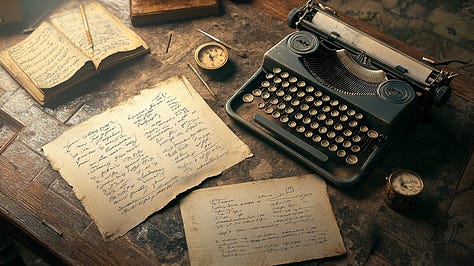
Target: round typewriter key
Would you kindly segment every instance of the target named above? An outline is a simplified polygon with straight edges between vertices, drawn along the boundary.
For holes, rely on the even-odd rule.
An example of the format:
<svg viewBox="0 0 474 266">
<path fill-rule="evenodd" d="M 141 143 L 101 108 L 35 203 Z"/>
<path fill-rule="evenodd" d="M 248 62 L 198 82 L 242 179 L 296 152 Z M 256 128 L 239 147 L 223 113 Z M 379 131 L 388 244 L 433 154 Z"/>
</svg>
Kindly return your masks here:
<svg viewBox="0 0 474 266">
<path fill-rule="evenodd" d="M 281 84 L 282 87 L 285 88 L 289 87 L 289 85 L 290 85 L 288 81 L 283 81 Z"/>
<path fill-rule="evenodd" d="M 356 114 L 355 110 L 351 109 L 347 111 L 347 115 L 352 116 Z"/>
<path fill-rule="evenodd" d="M 303 114 L 299 113 L 296 113 L 294 117 L 295 117 L 296 120 L 299 120 L 303 118 Z"/>
<path fill-rule="evenodd" d="M 349 124 L 350 127 L 356 127 L 358 124 L 358 122 L 356 121 L 350 121 Z"/>
<path fill-rule="evenodd" d="M 316 129 L 319 128 L 319 124 L 316 122 L 312 122 L 310 125 L 310 126 L 312 129 Z"/>
<path fill-rule="evenodd" d="M 290 114 L 294 112 L 294 109 L 292 107 L 288 107 L 286 108 L 285 109 L 285 113 Z"/>
<path fill-rule="evenodd" d="M 252 92 L 253 95 L 257 97 L 261 96 L 262 92 L 260 89 L 254 89 Z"/>
<path fill-rule="evenodd" d="M 338 114 L 340 114 L 338 110 L 332 110 L 330 114 L 331 114 L 332 117 L 336 117 L 340 115 Z"/>
<path fill-rule="evenodd" d="M 276 86 L 272 86 L 268 88 L 268 91 L 270 92 L 274 92 L 278 89 L 277 88 Z"/>
<path fill-rule="evenodd" d="M 333 138 L 336 136 L 336 133 L 332 131 L 330 131 L 327 133 L 327 137 L 332 139 Z"/>
<path fill-rule="evenodd" d="M 281 68 L 276 67 L 274 68 L 273 69 L 273 73 L 277 74 L 281 73 L 282 69 L 281 71 Z"/>
<path fill-rule="evenodd" d="M 317 107 L 319 107 L 324 103 L 320 100 L 316 100 L 315 102 L 314 100 L 314 105 Z"/>
<path fill-rule="evenodd" d="M 266 91 L 261 93 L 263 94 L 261 95 L 262 99 L 267 99 L 271 97 L 269 96 L 271 96 L 269 92 Z"/>
<path fill-rule="evenodd" d="M 296 106 L 298 106 L 300 103 L 301 102 L 297 99 L 293 99 L 291 102 L 291 105 Z"/>
<path fill-rule="evenodd" d="M 337 151 L 338 147 L 336 146 L 338 145 L 333 144 L 329 145 L 328 149 L 333 152 Z"/>
<path fill-rule="evenodd" d="M 347 137 L 350 137 L 352 135 L 352 131 L 347 129 L 348 130 L 344 130 L 343 135 Z"/>
<path fill-rule="evenodd" d="M 329 141 L 325 140 L 322 140 L 321 142 L 321 146 L 325 148 L 326 148 L 330 145 Z"/>
<path fill-rule="evenodd" d="M 314 94 L 316 97 L 321 97 L 323 95 L 321 91 L 315 91 Z"/>
<path fill-rule="evenodd" d="M 251 94 L 245 94 L 242 98 L 243 102 L 249 103 L 253 101 L 254 100 L 254 96 Z"/>
<path fill-rule="evenodd" d="M 266 107 L 268 108 L 264 108 L 266 109 L 264 110 L 266 114 L 270 114 L 273 113 L 274 110 L 273 107 Z"/>
<path fill-rule="evenodd" d="M 301 90 L 299 91 L 298 91 L 296 95 L 298 95 L 296 96 L 301 98 L 305 96 L 305 92 Z"/>
<path fill-rule="evenodd" d="M 334 129 L 338 131 L 342 130 L 343 128 L 344 127 L 340 124 L 338 123 L 334 125 Z"/>
<path fill-rule="evenodd" d="M 294 121 L 290 121 L 289 123 L 288 121 L 288 125 L 291 129 L 292 128 L 296 127 L 297 123 Z"/>
<path fill-rule="evenodd" d="M 357 156 L 353 155 L 349 155 L 346 159 L 346 162 L 351 165 L 355 164 L 359 161 L 358 160 Z"/>
<path fill-rule="evenodd" d="M 305 87 L 306 85 L 307 84 L 303 81 L 298 81 L 297 84 L 297 86 L 301 88 L 301 87 Z"/>
<path fill-rule="evenodd" d="M 272 113 L 272 117 L 276 119 L 278 119 L 281 115 L 282 114 L 278 111 L 276 111 Z"/>
<path fill-rule="evenodd" d="M 355 153 L 359 152 L 361 148 L 359 147 L 361 146 L 355 145 L 351 147 L 351 151 Z"/>
<path fill-rule="evenodd" d="M 342 158 L 346 156 L 346 151 L 344 150 L 338 150 L 336 154 L 337 154 L 338 157 Z"/>
<path fill-rule="evenodd" d="M 257 105 L 257 106 L 259 109 L 263 109 L 265 107 L 265 103 L 263 102 L 259 102 Z"/>
<path fill-rule="evenodd" d="M 360 132 L 365 133 L 368 131 L 368 127 L 366 126 L 361 126 L 360 128 Z"/>
<path fill-rule="evenodd" d="M 279 101 L 278 98 L 272 98 L 269 102 L 273 105 L 277 105 Z"/>
<path fill-rule="evenodd" d="M 330 96 L 326 95 L 323 95 L 321 98 L 322 100 L 326 102 L 329 101 L 330 101 L 331 97 L 330 99 Z"/>
<path fill-rule="evenodd" d="M 267 73 L 265 76 L 266 79 L 272 79 L 274 76 L 274 74 L 272 73 Z"/>
<path fill-rule="evenodd" d="M 289 88 L 289 92 L 292 93 L 296 93 L 294 92 L 298 91 L 298 88 L 294 86 L 293 86 Z"/>
<path fill-rule="evenodd" d="M 368 137 L 373 139 L 378 138 L 379 134 L 377 131 L 373 130 L 369 130 L 367 133 Z"/>
<path fill-rule="evenodd" d="M 327 128 L 323 126 L 324 127 L 320 127 L 318 130 L 320 134 L 326 134 L 328 130 L 327 129 Z"/>
<path fill-rule="evenodd" d="M 286 94 L 283 96 L 283 100 L 288 101 L 292 100 L 292 96 L 290 94 Z"/>
<path fill-rule="evenodd" d="M 282 72 L 280 75 L 281 78 L 285 79 L 289 77 L 289 73 L 287 72 Z"/>
<path fill-rule="evenodd" d="M 305 101 L 308 102 L 313 102 L 314 101 L 314 97 L 310 95 L 308 95 L 305 97 Z"/>
<path fill-rule="evenodd" d="M 336 142 L 338 143 L 342 143 L 344 140 L 345 139 L 341 136 L 337 136 L 335 139 Z"/>
<path fill-rule="evenodd" d="M 305 131 L 305 127 L 300 125 L 300 126 L 297 127 L 296 130 L 298 133 L 303 133 Z"/>
<path fill-rule="evenodd" d="M 281 110 L 284 110 L 286 108 L 286 104 L 285 103 L 282 103 L 278 104 L 277 108 Z"/>
<path fill-rule="evenodd" d="M 280 117 L 280 122 L 285 123 L 286 123 L 290 120 L 289 119 L 287 116 L 284 116 Z"/>
<path fill-rule="evenodd" d="M 295 77 L 291 77 L 287 80 L 292 83 L 295 83 L 299 80 Z"/>
<path fill-rule="evenodd" d="M 282 79 L 278 77 L 275 77 L 273 80 L 274 83 L 278 84 L 282 82 Z"/>
<path fill-rule="evenodd" d="M 302 120 L 302 121 L 304 124 L 308 124 L 311 123 L 311 119 L 308 117 L 304 117 Z"/>
<path fill-rule="evenodd" d="M 280 89 L 281 90 L 276 91 L 276 95 L 280 97 L 286 94 L 285 93 L 284 91 Z"/>
<path fill-rule="evenodd" d="M 340 106 L 338 107 L 340 111 L 346 111 L 348 109 L 347 105 L 343 104 L 340 104 L 342 105 L 338 105 Z"/>
<path fill-rule="evenodd" d="M 330 101 L 330 105 L 333 106 L 337 106 L 339 103 L 339 101 L 335 99 L 334 99 Z"/>
<path fill-rule="evenodd" d="M 309 109 L 309 105 L 305 104 L 302 104 L 300 107 L 301 110 L 303 111 L 307 111 Z"/>
<path fill-rule="evenodd" d="M 309 115 L 313 116 L 317 114 L 319 112 L 315 109 L 310 109 L 308 113 L 309 113 Z"/>
<path fill-rule="evenodd" d="M 261 86 L 265 88 L 269 87 L 271 85 L 269 81 L 265 80 L 261 82 Z"/>
<path fill-rule="evenodd" d="M 358 113 L 356 114 L 355 115 L 355 119 L 360 120 L 363 118 L 363 114 L 359 113 Z"/>
<path fill-rule="evenodd" d="M 323 112 L 328 112 L 332 109 L 328 106 L 323 106 L 322 109 Z"/>
<path fill-rule="evenodd" d="M 326 119 L 325 122 L 326 125 L 331 126 L 334 124 L 334 120 L 332 119 Z"/>
<path fill-rule="evenodd" d="M 315 142 L 320 142 L 322 140 L 321 136 L 317 135 L 316 135 L 311 139 Z"/>
<path fill-rule="evenodd" d="M 352 146 L 352 143 L 349 141 L 344 141 L 343 143 L 343 147 L 346 148 L 348 148 Z"/>
<path fill-rule="evenodd" d="M 357 143 L 361 141 L 361 137 L 358 135 L 354 135 L 356 136 L 353 136 L 352 141 L 356 143 Z"/>
<path fill-rule="evenodd" d="M 313 136 L 313 132 L 311 131 L 306 131 L 304 135 L 306 136 L 304 137 L 311 138 Z"/>
<path fill-rule="evenodd" d="M 311 93 L 314 92 L 314 87 L 312 86 L 307 86 L 305 90 L 306 90 L 307 93 Z"/>
<path fill-rule="evenodd" d="M 346 115 L 341 115 L 339 119 L 340 119 L 341 122 L 346 122 L 348 120 L 348 116 Z"/>
<path fill-rule="evenodd" d="M 322 113 L 318 115 L 317 118 L 319 121 L 324 121 L 326 119 L 326 115 Z"/>
</svg>

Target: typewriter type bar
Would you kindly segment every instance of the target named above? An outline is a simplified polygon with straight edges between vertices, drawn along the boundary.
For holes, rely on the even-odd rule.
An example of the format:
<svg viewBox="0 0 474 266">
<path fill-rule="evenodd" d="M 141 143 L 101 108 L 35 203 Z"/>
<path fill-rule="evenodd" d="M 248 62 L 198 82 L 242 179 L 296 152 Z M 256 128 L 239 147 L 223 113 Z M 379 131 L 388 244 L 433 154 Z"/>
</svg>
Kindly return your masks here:
<svg viewBox="0 0 474 266">
<path fill-rule="evenodd" d="M 337 186 L 344 188 L 352 187 L 362 178 L 404 130 L 410 124 L 436 101 L 440 104 L 449 96 L 449 82 L 452 76 L 415 60 L 341 22 L 324 11 L 320 4 L 309 0 L 306 6 L 292 11 L 287 23 L 300 29 L 287 36 L 265 53 L 261 68 L 227 101 L 226 110 L 230 117 L 271 144 L 285 152 Z"/>
</svg>

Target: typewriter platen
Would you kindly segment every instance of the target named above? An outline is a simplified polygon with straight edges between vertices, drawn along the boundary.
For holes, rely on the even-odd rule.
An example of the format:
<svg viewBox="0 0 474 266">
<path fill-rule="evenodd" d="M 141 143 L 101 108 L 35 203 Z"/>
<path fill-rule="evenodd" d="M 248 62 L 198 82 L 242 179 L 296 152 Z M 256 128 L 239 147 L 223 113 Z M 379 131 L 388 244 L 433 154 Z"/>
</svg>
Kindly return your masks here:
<svg viewBox="0 0 474 266">
<path fill-rule="evenodd" d="M 265 53 L 261 68 L 227 101 L 226 110 L 232 118 L 284 151 L 336 185 L 342 187 L 349 187 L 357 183 L 389 146 L 393 143 L 409 124 L 433 105 L 441 106 L 448 100 L 450 93 L 449 82 L 455 75 L 432 67 L 405 54 L 340 21 L 332 10 L 316 1 L 309 1 L 305 6 L 291 10 L 286 24 L 299 30 L 286 37 Z"/>
</svg>

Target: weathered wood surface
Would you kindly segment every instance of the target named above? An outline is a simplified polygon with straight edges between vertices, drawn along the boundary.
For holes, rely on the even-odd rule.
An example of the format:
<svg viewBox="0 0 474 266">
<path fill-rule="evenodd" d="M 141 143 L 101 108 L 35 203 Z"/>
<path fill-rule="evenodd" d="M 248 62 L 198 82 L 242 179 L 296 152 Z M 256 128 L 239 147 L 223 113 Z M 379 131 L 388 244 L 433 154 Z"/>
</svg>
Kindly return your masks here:
<svg viewBox="0 0 474 266">
<path fill-rule="evenodd" d="M 85 92 L 55 107 L 41 107 L 0 67 L 0 108 L 25 126 L 16 139 L 0 156 L 0 215 L 15 231 L 18 236 L 42 248 L 42 253 L 69 264 L 125 264 L 138 265 L 161 264 L 189 264 L 185 236 L 179 208 L 179 198 L 122 237 L 112 242 L 104 242 L 96 227 L 68 185 L 44 158 L 41 147 L 72 126 L 121 102 L 160 81 L 176 75 L 185 75 L 223 121 L 253 149 L 254 157 L 203 183 L 200 188 L 309 173 L 306 169 L 233 123 L 224 111 L 224 103 L 253 73 L 260 65 L 263 53 L 291 31 L 284 23 L 289 9 L 302 5 L 307 1 L 255 1 L 239 3 L 224 0 L 225 12 L 222 16 L 163 25 L 142 27 L 134 29 L 151 47 L 150 54 L 106 71 L 75 87 Z M 472 81 L 461 76 L 452 83 L 455 93 L 445 107 L 433 109 L 430 118 L 413 126 L 369 175 L 354 190 L 342 191 L 329 186 L 328 190 L 348 253 L 343 257 L 317 261 L 319 263 L 354 264 L 390 262 L 396 264 L 412 264 L 429 263 L 436 260 L 434 244 L 445 229 L 447 211 L 458 180 L 471 153 L 474 140 L 474 121 Z M 209 40 L 194 29 L 200 28 L 246 51 L 249 57 L 244 60 L 231 52 L 230 56 L 236 73 L 225 81 L 217 81 L 203 76 L 219 97 L 215 101 L 186 64 L 192 61 L 193 49 Z M 402 215 L 387 208 L 381 197 L 386 175 L 396 168 L 412 169 L 424 177 L 426 188 L 416 211 Z M 380 33 L 363 23 L 342 15 L 350 23 L 414 56 L 420 56 L 420 52 L 399 41 Z M 104 5 L 129 26 L 128 1 L 103 0 Z M 13 29 L 0 34 L 0 51 L 16 43 L 25 37 Z M 166 48 L 170 33 L 172 38 L 168 54 Z"/>
</svg>

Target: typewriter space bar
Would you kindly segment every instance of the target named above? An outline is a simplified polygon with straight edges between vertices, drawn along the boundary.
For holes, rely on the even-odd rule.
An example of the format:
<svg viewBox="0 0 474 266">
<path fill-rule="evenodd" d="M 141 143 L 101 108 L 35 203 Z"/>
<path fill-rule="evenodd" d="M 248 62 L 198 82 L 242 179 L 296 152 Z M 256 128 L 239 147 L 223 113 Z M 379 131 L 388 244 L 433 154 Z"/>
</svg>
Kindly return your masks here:
<svg viewBox="0 0 474 266">
<path fill-rule="evenodd" d="M 255 114 L 253 118 L 255 122 L 269 131 L 273 133 L 285 141 L 289 143 L 300 150 L 305 152 L 305 154 L 311 156 L 317 160 L 325 162 L 329 159 L 327 155 L 301 140 L 296 137 L 289 132 L 278 126 L 266 118 L 259 114 Z"/>
</svg>

